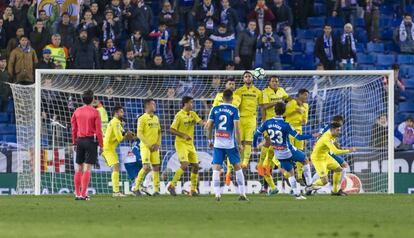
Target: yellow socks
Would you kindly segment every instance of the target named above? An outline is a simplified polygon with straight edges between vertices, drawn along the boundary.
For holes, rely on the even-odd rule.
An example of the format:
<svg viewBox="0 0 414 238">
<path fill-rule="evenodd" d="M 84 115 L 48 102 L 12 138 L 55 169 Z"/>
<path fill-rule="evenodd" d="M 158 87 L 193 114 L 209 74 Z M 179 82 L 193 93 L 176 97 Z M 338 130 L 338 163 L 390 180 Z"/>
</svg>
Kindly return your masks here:
<svg viewBox="0 0 414 238">
<path fill-rule="evenodd" d="M 159 191 L 160 175 L 160 172 L 158 171 L 152 171 L 153 183 L 154 189 L 154 193 L 160 192 Z"/>
<path fill-rule="evenodd" d="M 303 164 L 299 162 L 296 162 L 296 168 L 297 176 L 297 180 L 302 180 L 302 175 L 304 170 L 303 169 Z"/>
<path fill-rule="evenodd" d="M 324 186 L 325 185 L 322 181 L 321 179 L 317 179 L 313 184 L 313 185 L 320 186 Z"/>
<path fill-rule="evenodd" d="M 139 172 L 135 182 L 136 182 L 134 187 L 133 190 L 133 191 L 137 191 L 142 183 L 146 174 L 145 170 L 142 168 Z"/>
<path fill-rule="evenodd" d="M 333 192 L 336 193 L 339 191 L 339 185 L 341 178 L 341 172 L 334 172 L 333 175 Z"/>
<path fill-rule="evenodd" d="M 226 174 L 231 174 L 232 170 L 232 166 L 229 159 L 228 158 L 226 164 L 227 162 L 227 169 Z"/>
<path fill-rule="evenodd" d="M 196 191 L 197 189 L 198 179 L 198 175 L 199 177 L 198 173 L 191 173 L 190 177 L 191 183 L 191 191 Z"/>
<path fill-rule="evenodd" d="M 276 189 L 276 186 L 273 180 L 272 176 L 266 174 L 264 177 L 265 180 L 273 191 L 274 190 Z"/>
<path fill-rule="evenodd" d="M 171 184 L 174 188 L 176 185 L 176 184 L 181 177 L 184 172 L 181 167 L 179 168 L 178 168 L 171 182 Z"/>
<path fill-rule="evenodd" d="M 259 167 L 263 166 L 263 164 L 265 160 L 268 155 L 269 148 L 268 147 L 264 147 L 264 145 L 261 149 L 260 157 L 259 158 L 258 167 Z"/>
<path fill-rule="evenodd" d="M 111 177 L 112 183 L 113 193 L 118 193 L 119 191 L 119 171 L 112 171 Z"/>
<path fill-rule="evenodd" d="M 243 155 L 244 153 L 243 160 L 243 166 L 246 167 L 248 166 L 250 157 L 251 155 L 251 145 L 245 145 L 244 148 Z"/>
</svg>

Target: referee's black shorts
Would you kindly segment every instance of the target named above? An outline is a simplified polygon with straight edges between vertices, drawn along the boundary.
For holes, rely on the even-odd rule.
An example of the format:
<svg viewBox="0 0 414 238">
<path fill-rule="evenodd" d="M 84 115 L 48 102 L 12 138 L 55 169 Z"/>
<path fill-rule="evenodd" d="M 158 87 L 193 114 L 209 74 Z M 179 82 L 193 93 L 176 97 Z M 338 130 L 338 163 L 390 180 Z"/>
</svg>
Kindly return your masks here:
<svg viewBox="0 0 414 238">
<path fill-rule="evenodd" d="M 98 144 L 95 139 L 94 137 L 79 137 L 81 138 L 77 138 L 76 159 L 76 163 L 78 164 L 82 164 L 84 163 L 93 165 L 97 163 L 97 148 Z"/>
</svg>

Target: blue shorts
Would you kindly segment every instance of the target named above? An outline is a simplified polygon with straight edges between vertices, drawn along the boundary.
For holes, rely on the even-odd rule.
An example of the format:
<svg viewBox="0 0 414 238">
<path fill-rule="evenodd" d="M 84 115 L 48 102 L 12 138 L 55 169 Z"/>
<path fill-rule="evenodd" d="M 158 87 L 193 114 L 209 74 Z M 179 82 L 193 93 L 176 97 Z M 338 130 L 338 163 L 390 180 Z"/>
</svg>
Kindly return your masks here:
<svg viewBox="0 0 414 238">
<path fill-rule="evenodd" d="M 299 162 L 302 163 L 305 161 L 306 157 L 305 153 L 302 151 L 292 147 L 291 149 L 292 157 L 289 159 L 283 159 L 279 160 L 280 162 L 281 168 L 289 172 L 290 171 L 294 168 L 295 164 L 295 162 Z"/>
<path fill-rule="evenodd" d="M 344 158 L 343 158 L 339 156 L 329 152 L 329 155 L 341 165 L 345 162 Z"/>
<path fill-rule="evenodd" d="M 232 165 L 239 163 L 240 163 L 240 157 L 239 152 L 236 147 L 235 148 L 229 149 L 214 148 L 213 155 L 213 159 L 212 164 L 222 165 L 227 155 L 227 156 L 229 160 Z"/>
</svg>

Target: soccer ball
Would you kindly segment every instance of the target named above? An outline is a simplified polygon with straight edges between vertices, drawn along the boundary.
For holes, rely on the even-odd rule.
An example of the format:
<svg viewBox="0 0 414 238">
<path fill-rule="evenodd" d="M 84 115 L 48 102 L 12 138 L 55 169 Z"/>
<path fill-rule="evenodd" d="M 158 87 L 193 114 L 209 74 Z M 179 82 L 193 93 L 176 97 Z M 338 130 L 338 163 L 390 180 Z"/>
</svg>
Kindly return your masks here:
<svg viewBox="0 0 414 238">
<path fill-rule="evenodd" d="M 252 73 L 255 79 L 261 80 L 265 79 L 266 76 L 265 71 L 263 68 L 256 68 Z"/>
</svg>

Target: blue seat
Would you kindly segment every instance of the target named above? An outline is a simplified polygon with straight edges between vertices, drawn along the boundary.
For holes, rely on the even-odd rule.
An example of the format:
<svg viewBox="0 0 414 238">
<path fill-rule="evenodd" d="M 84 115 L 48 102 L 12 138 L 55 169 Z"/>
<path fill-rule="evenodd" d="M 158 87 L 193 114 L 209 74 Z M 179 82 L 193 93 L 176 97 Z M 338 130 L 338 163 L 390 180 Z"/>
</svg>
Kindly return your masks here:
<svg viewBox="0 0 414 238">
<path fill-rule="evenodd" d="M 378 54 L 377 56 L 376 63 L 377 65 L 382 66 L 388 66 L 390 67 L 393 63 L 394 65 L 395 59 L 394 55 L 388 55 L 382 54 Z"/>
<path fill-rule="evenodd" d="M 381 17 L 380 20 L 380 28 L 383 28 L 392 26 L 392 18 L 386 17 Z"/>
<path fill-rule="evenodd" d="M 380 11 L 382 14 L 391 15 L 393 12 L 394 14 L 394 10 L 392 6 L 393 5 L 384 4 L 380 6 Z"/>
<path fill-rule="evenodd" d="M 325 17 L 309 17 L 308 19 L 307 17 L 307 22 L 309 27 L 323 27 L 325 23 Z"/>
<path fill-rule="evenodd" d="M 365 27 L 365 23 L 364 18 L 356 18 L 355 21 L 355 27 L 361 27 L 361 28 Z"/>
<path fill-rule="evenodd" d="M 357 53 L 358 64 L 374 64 L 376 59 L 375 55 L 369 54 L 363 54 Z"/>
<path fill-rule="evenodd" d="M 369 41 L 368 38 L 367 31 L 366 33 L 365 29 L 361 28 L 357 28 L 355 31 L 355 36 L 358 42 L 363 43 L 367 43 Z"/>
<path fill-rule="evenodd" d="M 312 41 L 308 41 L 310 42 L 306 42 L 305 47 L 305 53 L 308 54 L 313 54 L 314 52 L 315 43 Z"/>
<path fill-rule="evenodd" d="M 400 64 L 414 64 L 414 56 L 410 55 L 403 54 L 399 54 L 397 57 L 397 63 Z"/>
<path fill-rule="evenodd" d="M 401 96 L 404 96 L 405 97 L 407 102 L 414 102 L 414 88 L 412 89 L 407 89 L 406 87 L 406 90 L 402 92 L 401 91 Z"/>
<path fill-rule="evenodd" d="M 280 59 L 282 64 L 286 64 L 288 65 L 292 64 L 292 56 L 287 54 L 282 54 L 281 56 L 280 54 Z"/>
<path fill-rule="evenodd" d="M 380 52 L 380 53 L 384 52 L 384 44 L 380 43 L 368 43 L 367 46 L 367 51 L 370 52 Z"/>
<path fill-rule="evenodd" d="M 7 128 L 8 124 L 0 124 L 0 135 L 4 134 L 8 134 L 8 129 Z"/>
<path fill-rule="evenodd" d="M 333 27 L 338 27 L 342 28 L 344 26 L 344 22 L 343 18 L 339 17 L 328 17 L 327 19 L 327 23 L 331 25 Z"/>
<path fill-rule="evenodd" d="M 391 28 L 386 28 L 382 29 L 380 33 L 381 35 L 381 39 L 385 41 L 389 41 L 393 39 L 393 29 Z"/>
<path fill-rule="evenodd" d="M 16 135 L 4 135 L 3 138 L 4 141 L 13 143 L 17 143 L 17 139 Z"/>
<path fill-rule="evenodd" d="M 365 52 L 365 45 L 362 43 L 356 43 L 356 48 L 357 52 Z"/>
<path fill-rule="evenodd" d="M 414 91 L 414 80 L 412 79 L 408 80 L 405 80 L 404 83 L 406 89 L 413 89 Z"/>
<path fill-rule="evenodd" d="M 314 39 L 315 37 L 314 33 L 312 31 L 308 30 L 297 29 L 296 33 L 297 33 L 296 37 L 298 38 L 296 39 Z"/>
<path fill-rule="evenodd" d="M 411 65 L 402 65 L 400 68 L 401 75 L 406 78 L 413 77 L 414 77 L 414 67 Z"/>
<path fill-rule="evenodd" d="M 309 70 L 314 69 L 314 57 L 313 55 L 309 55 L 303 54 L 301 55 L 295 55 L 294 58 L 294 64 L 296 69 L 303 70 Z"/>
<path fill-rule="evenodd" d="M 325 3 L 321 4 L 323 3 L 315 3 L 314 6 L 314 14 L 317 16 L 325 15 L 326 13 L 326 8 Z"/>
<path fill-rule="evenodd" d="M 375 70 L 377 69 L 376 66 L 372 65 L 364 64 L 358 64 L 357 67 L 358 70 Z"/>
<path fill-rule="evenodd" d="M 414 112 L 414 103 L 412 102 L 403 102 L 399 104 L 398 111 L 401 112 Z"/>
<path fill-rule="evenodd" d="M 2 112 L 0 112 L 0 123 L 7 123 L 9 122 L 9 118 L 8 113 Z"/>
<path fill-rule="evenodd" d="M 302 53 L 304 49 L 304 47 L 303 43 L 299 41 L 295 41 L 293 44 L 293 51 Z"/>
</svg>

